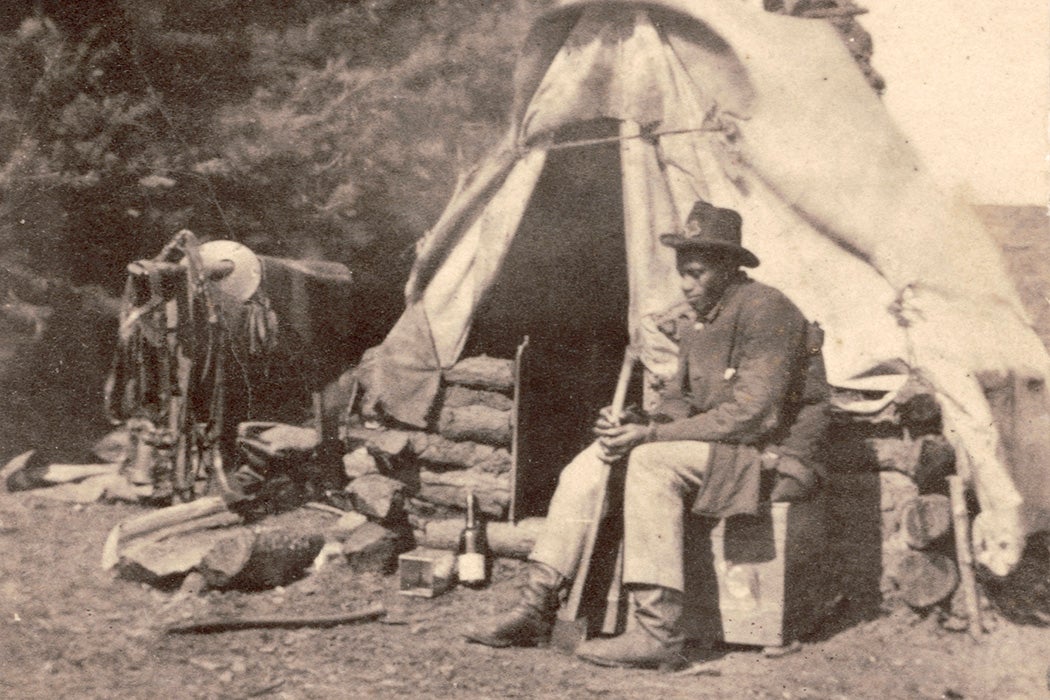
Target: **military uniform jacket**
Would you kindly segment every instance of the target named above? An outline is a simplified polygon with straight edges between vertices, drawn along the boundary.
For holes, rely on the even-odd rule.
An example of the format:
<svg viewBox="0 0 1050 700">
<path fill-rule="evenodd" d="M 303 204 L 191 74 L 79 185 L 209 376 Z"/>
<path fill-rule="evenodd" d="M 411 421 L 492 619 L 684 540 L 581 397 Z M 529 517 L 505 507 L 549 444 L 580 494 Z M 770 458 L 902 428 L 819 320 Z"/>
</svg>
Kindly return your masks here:
<svg viewBox="0 0 1050 700">
<path fill-rule="evenodd" d="M 665 321 L 660 328 L 673 321 L 679 344 L 679 367 L 654 414 L 655 426 L 651 434 L 652 441 L 693 440 L 712 443 L 712 453 L 704 483 L 693 505 L 693 513 L 717 517 L 757 512 L 762 452 L 787 434 L 788 424 L 797 416 L 807 397 L 807 370 L 812 352 L 806 336 L 810 325 L 796 306 L 782 292 L 741 275 L 727 290 L 720 301 L 703 319 L 687 313 Z M 822 364 L 820 381 L 809 392 L 825 390 Z"/>
</svg>

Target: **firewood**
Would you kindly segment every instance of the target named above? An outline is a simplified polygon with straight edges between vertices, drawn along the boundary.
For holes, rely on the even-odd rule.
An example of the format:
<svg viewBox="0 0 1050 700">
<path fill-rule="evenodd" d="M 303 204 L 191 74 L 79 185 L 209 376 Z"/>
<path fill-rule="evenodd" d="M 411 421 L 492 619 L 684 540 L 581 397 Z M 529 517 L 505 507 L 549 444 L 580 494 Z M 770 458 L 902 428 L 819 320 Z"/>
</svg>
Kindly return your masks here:
<svg viewBox="0 0 1050 700">
<path fill-rule="evenodd" d="M 486 522 L 486 537 L 490 549 L 495 556 L 523 559 L 527 559 L 544 525 L 545 518 L 525 518 L 516 524 L 505 522 Z M 455 550 L 458 546 L 460 533 L 463 528 L 463 519 L 445 519 L 426 522 L 420 545 L 436 549 Z"/>
<path fill-rule="evenodd" d="M 959 582 L 959 574 L 955 562 L 949 557 L 938 552 L 910 550 L 904 555 L 898 564 L 896 575 L 900 598 L 914 608 L 925 608 L 944 600 L 954 591 Z"/>
<path fill-rule="evenodd" d="M 423 469 L 419 473 L 420 481 L 419 497 L 430 502 L 448 506 L 459 507 L 465 502 L 467 490 L 472 489 L 477 501 L 480 512 L 501 520 L 505 515 L 509 504 L 510 494 L 509 478 L 505 475 L 495 475 L 476 469 L 440 472 Z"/>
<path fill-rule="evenodd" d="M 320 445 L 321 437 L 318 429 L 270 422 L 251 422 L 238 425 L 238 443 L 241 448 L 263 460 L 304 457 L 310 455 Z"/>
<path fill-rule="evenodd" d="M 375 572 L 386 574 L 392 573 L 395 568 L 398 554 L 408 548 L 399 534 L 370 521 L 353 530 L 343 544 L 343 551 L 350 569 L 356 573 Z"/>
<path fill-rule="evenodd" d="M 116 474 L 122 465 L 118 462 L 103 464 L 51 464 L 46 466 L 39 476 L 47 484 L 62 484 L 80 481 L 91 477 Z"/>
<path fill-rule="evenodd" d="M 443 374 L 445 381 L 450 384 L 456 384 L 470 387 L 509 393 L 513 387 L 513 365 L 512 361 L 482 355 L 464 359 Z"/>
<path fill-rule="evenodd" d="M 217 541 L 202 559 L 199 569 L 209 586 L 216 588 L 235 588 L 257 590 L 283 585 L 297 578 L 314 560 L 324 543 L 324 537 L 319 534 L 302 535 L 281 530 L 272 530 L 256 533 L 242 528 Z"/>
<path fill-rule="evenodd" d="M 178 536 L 198 531 L 231 527 L 241 524 L 243 520 L 241 516 L 235 513 L 227 511 L 191 520 L 154 531 L 140 537 L 136 542 L 143 541 L 158 542 Z"/>
<path fill-rule="evenodd" d="M 90 479 L 94 477 L 116 475 L 119 471 L 121 466 L 119 462 L 100 464 L 53 464 L 37 465 L 29 464 L 27 459 L 23 464 L 23 468 L 12 472 L 7 481 L 7 488 L 11 491 L 24 491 L 80 482 Z"/>
<path fill-rule="evenodd" d="M 901 525 L 905 540 L 909 546 L 915 549 L 923 549 L 946 534 L 951 528 L 952 520 L 949 499 L 941 494 L 928 494 L 913 499 L 903 504 L 901 512 Z"/>
<path fill-rule="evenodd" d="M 509 447 L 511 438 L 510 412 L 475 405 L 458 408 L 442 408 L 438 422 L 438 432 L 448 439 L 458 441 L 473 441 L 500 447 Z"/>
<path fill-rule="evenodd" d="M 121 546 L 138 537 L 166 528 L 200 518 L 220 513 L 229 512 L 225 502 L 221 496 L 212 496 L 185 503 L 167 507 L 117 524 L 110 532 L 103 549 L 102 568 L 108 570 L 117 564 Z"/>
<path fill-rule="evenodd" d="M 443 408 L 460 408 L 468 406 L 482 406 L 500 411 L 510 411 L 512 407 L 512 400 L 505 395 L 497 392 L 476 389 L 455 385 L 448 385 L 444 391 L 441 403 Z"/>
<path fill-rule="evenodd" d="M 324 536 L 319 533 L 302 534 L 281 530 L 264 530 L 257 535 L 251 556 L 238 576 L 231 581 L 230 586 L 248 589 L 266 589 L 284 585 L 299 578 L 312 563 L 324 545 Z"/>
<path fill-rule="evenodd" d="M 347 426 L 346 435 L 349 440 L 363 443 L 368 450 L 391 456 L 396 456 L 402 453 L 409 444 L 410 439 L 419 433 L 412 431 L 407 431 L 384 428 L 368 428 L 361 426 Z"/>
<path fill-rule="evenodd" d="M 505 449 L 468 441 L 452 441 L 440 435 L 419 432 L 412 435 L 410 446 L 411 450 L 419 460 L 444 467 L 467 469 L 474 469 L 495 474 L 501 474 L 509 471 L 511 463 L 510 452 Z"/>
<path fill-rule="evenodd" d="M 125 496 L 136 502 L 145 494 L 136 491 L 122 475 L 112 473 L 93 476 L 77 481 L 59 484 L 33 490 L 28 493 L 35 497 L 39 497 L 77 504 L 90 504 L 109 498 L 118 500 Z"/>
<path fill-rule="evenodd" d="M 251 556 L 256 540 L 256 534 L 248 528 L 238 528 L 235 530 L 226 532 L 225 536 L 216 541 L 202 558 L 198 569 L 210 588 L 224 588 L 244 569 Z"/>
<path fill-rule="evenodd" d="M 177 578 L 198 567 L 203 559 L 216 544 L 231 536 L 229 530 L 208 530 L 169 538 L 159 542 L 147 540 L 134 543 L 122 552 L 116 567 L 122 577 L 161 586 L 165 586 L 175 582 Z"/>
</svg>

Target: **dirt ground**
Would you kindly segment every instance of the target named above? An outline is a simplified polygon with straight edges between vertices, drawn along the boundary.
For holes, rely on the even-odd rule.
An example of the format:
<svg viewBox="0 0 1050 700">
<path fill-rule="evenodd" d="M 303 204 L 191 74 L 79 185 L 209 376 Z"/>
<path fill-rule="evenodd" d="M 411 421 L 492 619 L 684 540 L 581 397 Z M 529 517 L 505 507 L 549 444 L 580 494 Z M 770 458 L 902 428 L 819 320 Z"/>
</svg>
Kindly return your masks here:
<svg viewBox="0 0 1050 700">
<path fill-rule="evenodd" d="M 468 622 L 512 604 L 515 562 L 500 562 L 488 590 L 457 589 L 431 601 L 397 594 L 393 577 L 352 574 L 346 566 L 334 564 L 285 588 L 261 593 L 214 592 L 201 596 L 159 590 L 115 578 L 99 568 L 102 543 L 113 524 L 143 509 L 127 505 L 70 506 L 30 494 L 0 494 L 0 698 L 392 698 L 425 697 L 496 698 L 738 698 L 1050 698 L 1050 631 L 1044 627 L 1018 625 L 988 613 L 989 632 L 978 645 L 963 633 L 944 631 L 935 618 L 898 608 L 871 615 L 854 608 L 849 593 L 797 652 L 776 658 L 744 646 L 690 654 L 694 664 L 683 674 L 601 669 L 548 649 L 496 650 L 464 643 L 460 633 Z M 1044 340 L 1050 335 L 1050 244 L 1043 211 L 1031 209 L 1008 215 L 986 211 Z M 176 621 L 234 614 L 330 614 L 355 609 L 381 602 L 389 611 L 383 620 L 322 630 L 255 630 L 206 635 L 166 635 L 163 626 Z M 56 400 L 52 409 L 67 416 L 85 412 L 78 399 L 65 408 Z M 328 514 L 298 511 L 278 518 L 316 518 L 320 527 Z M 6 459 L 27 446 L 0 443 L 0 458 Z M 70 431 L 90 432 L 77 423 Z"/>
<path fill-rule="evenodd" d="M 767 657 L 758 649 L 740 647 L 692 653 L 693 664 L 685 675 L 597 668 L 551 649 L 495 650 L 465 643 L 459 635 L 467 622 L 512 604 L 515 561 L 498 565 L 493 586 L 486 590 L 457 589 L 431 601 L 398 595 L 393 577 L 352 574 L 345 565 L 334 565 L 284 588 L 262 593 L 214 592 L 201 596 L 159 591 L 113 577 L 99 568 L 101 545 L 110 526 L 140 509 L 124 505 L 70 506 L 40 496 L 0 495 L 0 549 L 0 695 L 7 698 L 211 698 L 454 697 L 477 698 L 695 698 L 1047 698 L 1050 633 L 1045 628 L 1017 626 L 991 617 L 991 631 L 978 646 L 964 634 L 944 631 L 933 620 L 902 609 L 840 629 L 834 618 L 790 656 Z M 162 628 L 172 622 L 226 615 L 331 614 L 360 608 L 380 602 L 389 610 L 384 620 L 321 630 L 253 630 L 204 635 L 167 635 Z M 300 511 L 277 518 L 314 518 L 322 525 L 327 514 Z"/>
</svg>

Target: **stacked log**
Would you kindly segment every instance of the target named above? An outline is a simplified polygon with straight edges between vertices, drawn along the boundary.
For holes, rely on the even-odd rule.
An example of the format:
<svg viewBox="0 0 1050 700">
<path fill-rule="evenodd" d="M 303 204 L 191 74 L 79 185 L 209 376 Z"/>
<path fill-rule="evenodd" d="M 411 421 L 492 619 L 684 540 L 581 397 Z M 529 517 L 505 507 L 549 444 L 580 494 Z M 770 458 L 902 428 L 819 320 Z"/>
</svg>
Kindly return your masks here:
<svg viewBox="0 0 1050 700">
<path fill-rule="evenodd" d="M 835 412 L 827 454 L 830 473 L 829 490 L 832 522 L 830 549 L 847 568 L 853 563 L 856 572 L 873 559 L 881 563 L 878 574 L 878 592 L 883 602 L 902 601 L 915 608 L 924 608 L 948 600 L 960 581 L 951 540 L 951 512 L 945 478 L 954 472 L 954 451 L 941 432 L 939 409 L 929 389 L 911 380 L 897 399 L 875 415 L 863 416 Z"/>
<path fill-rule="evenodd" d="M 405 501 L 406 508 L 422 501 L 425 510 L 451 514 L 463 509 L 468 492 L 473 492 L 480 512 L 492 519 L 504 519 L 507 514 L 511 492 L 510 475 L 511 465 L 513 361 L 485 356 L 464 359 L 445 372 L 433 419 L 425 430 L 408 430 L 393 424 L 367 424 L 357 421 L 347 425 L 345 435 L 355 457 L 345 459 L 347 477 L 354 479 L 367 469 L 366 458 L 359 451 L 362 446 L 375 461 L 379 471 L 404 483 L 408 497 Z"/>
<path fill-rule="evenodd" d="M 544 523 L 544 518 L 532 517 L 514 524 L 505 522 L 491 522 L 486 524 L 485 534 L 489 549 L 495 556 L 522 559 L 527 559 L 532 552 L 536 540 L 542 530 Z M 444 519 L 427 522 L 418 539 L 422 546 L 436 549 L 455 550 L 459 545 L 459 540 L 463 527 L 463 521 L 459 519 Z"/>
<path fill-rule="evenodd" d="M 912 379 L 895 399 L 874 415 L 858 415 L 843 411 L 835 412 L 827 451 L 829 504 L 832 512 L 830 549 L 847 587 L 857 593 L 848 578 L 865 566 L 875 568 L 862 576 L 874 587 L 873 598 L 882 601 L 903 601 L 914 607 L 927 607 L 949 599 L 959 582 L 950 533 L 946 477 L 954 472 L 954 451 L 941 432 L 940 412 L 929 388 Z M 484 356 L 464 359 L 444 374 L 441 392 L 431 423 L 425 430 L 408 430 L 398 425 L 353 423 L 347 426 L 348 446 L 355 457 L 346 459 L 347 475 L 358 479 L 371 478 L 372 458 L 379 473 L 406 484 L 403 504 L 419 540 L 430 544 L 453 531 L 469 490 L 476 496 L 479 511 L 492 520 L 504 520 L 510 500 L 513 362 Z M 444 518 L 448 533 L 426 522 Z"/>
</svg>

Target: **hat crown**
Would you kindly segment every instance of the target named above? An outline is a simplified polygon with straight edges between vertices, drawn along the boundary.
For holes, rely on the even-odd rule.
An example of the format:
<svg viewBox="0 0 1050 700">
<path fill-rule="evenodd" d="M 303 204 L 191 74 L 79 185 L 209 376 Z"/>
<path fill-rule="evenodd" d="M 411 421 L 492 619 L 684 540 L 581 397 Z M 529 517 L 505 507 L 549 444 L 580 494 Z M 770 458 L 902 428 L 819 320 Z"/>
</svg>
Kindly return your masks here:
<svg viewBox="0 0 1050 700">
<path fill-rule="evenodd" d="M 687 218 L 684 226 L 675 233 L 661 234 L 660 239 L 663 244 L 674 248 L 678 251 L 688 250 L 716 252 L 733 256 L 739 264 L 748 267 L 756 267 L 759 263 L 758 259 L 753 253 L 742 246 L 742 218 L 739 213 L 731 209 L 717 207 L 703 200 L 697 200 Z"/>
<path fill-rule="evenodd" d="M 742 219 L 739 213 L 730 209 L 717 207 L 703 200 L 698 200 L 694 205 L 686 220 L 683 234 L 684 238 L 698 242 L 707 242 L 727 244 L 740 246 L 742 238 Z"/>
</svg>

